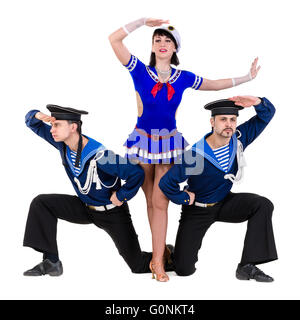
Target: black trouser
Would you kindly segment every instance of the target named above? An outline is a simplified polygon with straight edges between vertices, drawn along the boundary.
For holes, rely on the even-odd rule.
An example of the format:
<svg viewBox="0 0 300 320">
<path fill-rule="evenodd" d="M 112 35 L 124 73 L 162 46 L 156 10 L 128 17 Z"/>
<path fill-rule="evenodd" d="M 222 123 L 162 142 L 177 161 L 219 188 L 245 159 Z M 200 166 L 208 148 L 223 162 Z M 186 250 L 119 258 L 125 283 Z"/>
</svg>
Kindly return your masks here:
<svg viewBox="0 0 300 320">
<path fill-rule="evenodd" d="M 181 217 L 176 240 L 174 256 L 176 273 L 181 276 L 187 276 L 192 274 L 196 271 L 195 264 L 198 260 L 198 252 L 201 247 L 203 237 L 210 226 L 216 221 L 237 223 L 240 222 L 248 221 L 247 230 L 244 242 L 244 247 L 241 262 L 243 264 L 250 263 L 257 264 L 269 262 L 277 259 L 277 254 L 273 232 L 272 221 L 273 203 L 269 200 L 256 194 L 244 193 L 239 193 L 235 194 L 230 192 L 224 200 L 211 207 L 202 208 L 194 205 L 182 207 Z"/>
<path fill-rule="evenodd" d="M 143 273 L 150 272 L 149 265 L 152 257 L 151 253 L 142 252 L 138 241 L 138 237 L 133 226 L 128 206 L 126 203 L 119 207 L 116 207 L 107 211 L 95 211 L 90 209 L 76 196 L 56 194 L 47 194 L 37 196 L 31 203 L 27 221 L 23 245 L 34 249 L 38 251 L 50 253 L 58 255 L 58 251 L 56 238 L 57 232 L 57 219 L 62 219 L 73 223 L 82 224 L 93 224 L 107 232 L 114 242 L 120 254 L 134 273 Z"/>
</svg>

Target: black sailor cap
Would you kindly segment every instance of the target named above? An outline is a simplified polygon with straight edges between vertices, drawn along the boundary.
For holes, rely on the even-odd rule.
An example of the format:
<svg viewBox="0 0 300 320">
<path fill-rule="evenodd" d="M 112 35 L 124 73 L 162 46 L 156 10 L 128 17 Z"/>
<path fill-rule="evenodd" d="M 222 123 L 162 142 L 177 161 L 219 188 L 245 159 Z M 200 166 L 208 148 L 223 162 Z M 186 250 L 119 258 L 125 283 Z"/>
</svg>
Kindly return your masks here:
<svg viewBox="0 0 300 320">
<path fill-rule="evenodd" d="M 45 107 L 51 112 L 51 116 L 56 118 L 56 120 L 63 120 L 80 121 L 81 119 L 81 115 L 85 115 L 89 113 L 88 112 L 83 110 L 79 110 L 72 108 L 58 106 L 58 105 L 49 104 Z"/>
<path fill-rule="evenodd" d="M 203 107 L 207 110 L 210 110 L 211 112 L 211 116 L 220 115 L 234 115 L 239 116 L 238 111 L 244 109 L 244 107 L 236 105 L 235 102 L 227 99 L 222 99 L 220 100 L 214 101 L 207 104 Z"/>
</svg>

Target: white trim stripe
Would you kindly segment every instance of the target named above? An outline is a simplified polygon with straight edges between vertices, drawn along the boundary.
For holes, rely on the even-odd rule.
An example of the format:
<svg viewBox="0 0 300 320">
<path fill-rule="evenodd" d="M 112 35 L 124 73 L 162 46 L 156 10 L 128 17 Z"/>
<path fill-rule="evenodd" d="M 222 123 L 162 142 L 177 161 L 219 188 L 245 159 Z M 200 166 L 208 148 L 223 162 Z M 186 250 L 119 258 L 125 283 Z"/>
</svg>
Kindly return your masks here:
<svg viewBox="0 0 300 320">
<path fill-rule="evenodd" d="M 228 158 L 229 161 L 229 152 L 228 150 L 227 154 L 219 157 L 220 156 L 216 156 L 217 160 L 220 161 L 224 159 Z"/>
<path fill-rule="evenodd" d="M 79 167 L 75 167 L 76 159 L 77 152 L 70 150 L 70 155 L 71 159 L 70 159 L 67 157 L 68 158 L 68 162 L 70 162 L 70 160 L 71 160 L 72 168 L 72 169 L 76 176 L 78 176 L 81 170 L 81 160 L 79 163 Z"/>
<path fill-rule="evenodd" d="M 229 161 L 228 162 L 229 158 L 230 157 L 226 157 L 226 159 L 219 161 L 220 165 L 222 166 L 227 165 Z"/>
<path fill-rule="evenodd" d="M 159 82 L 159 79 L 157 75 L 147 66 L 146 65 L 146 69 L 149 75 L 152 79 L 153 80 L 156 82 Z"/>
<path fill-rule="evenodd" d="M 137 59 L 136 57 L 132 55 L 132 59 L 129 65 L 126 67 L 129 71 L 130 72 L 132 72 L 136 66 L 137 64 Z"/>
<path fill-rule="evenodd" d="M 226 145 L 213 150 L 213 152 L 215 156 L 218 161 L 219 164 L 224 171 L 227 172 L 229 163 L 229 152 L 230 152 L 229 148 L 229 144 Z"/>
<path fill-rule="evenodd" d="M 168 82 L 171 84 L 172 84 L 177 81 L 179 77 L 181 74 L 181 70 L 176 70 L 172 77 L 170 78 Z"/>
<path fill-rule="evenodd" d="M 146 159 L 153 160 L 168 159 L 177 157 L 177 156 L 182 154 L 185 151 L 183 150 L 177 149 L 179 150 L 174 150 L 163 153 L 155 154 L 157 153 L 150 153 L 146 150 L 141 149 L 136 147 L 129 148 L 125 147 L 126 151 L 126 154 L 130 156 L 131 155 L 136 155 L 139 157 Z"/>
<path fill-rule="evenodd" d="M 218 148 L 212 150 L 215 152 L 217 151 L 217 152 L 222 149 L 225 148 L 223 149 L 228 148 L 229 148 L 229 143 L 225 145 Z"/>
<path fill-rule="evenodd" d="M 222 156 L 229 152 L 229 147 L 228 149 L 219 151 L 220 152 L 214 152 L 217 158 Z"/>
<path fill-rule="evenodd" d="M 195 76 L 195 80 L 192 86 L 193 89 L 197 81 L 197 77 L 199 76 Z"/>
<path fill-rule="evenodd" d="M 224 170 L 225 172 L 228 168 L 228 166 L 223 165 L 222 167 Z"/>
<path fill-rule="evenodd" d="M 195 76 L 195 80 L 193 85 L 192 88 L 193 89 L 197 90 L 202 82 L 202 77 L 200 77 L 196 75 Z"/>
</svg>

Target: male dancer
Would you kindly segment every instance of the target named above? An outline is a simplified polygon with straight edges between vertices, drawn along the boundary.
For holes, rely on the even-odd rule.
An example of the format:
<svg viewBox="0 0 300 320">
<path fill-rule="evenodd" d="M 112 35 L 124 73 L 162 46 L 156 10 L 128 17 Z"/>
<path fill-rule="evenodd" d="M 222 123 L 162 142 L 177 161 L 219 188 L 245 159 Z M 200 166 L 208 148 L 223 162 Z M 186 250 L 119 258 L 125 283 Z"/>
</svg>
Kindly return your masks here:
<svg viewBox="0 0 300 320">
<path fill-rule="evenodd" d="M 207 134 L 188 151 L 184 153 L 181 164 L 174 165 L 161 179 L 159 185 L 161 189 L 169 199 L 178 204 L 182 204 L 182 213 L 176 240 L 174 256 L 175 270 L 179 276 L 188 276 L 195 272 L 195 264 L 198 260 L 198 252 L 201 246 L 203 237 L 208 229 L 215 221 L 230 222 L 241 222 L 248 221 L 247 229 L 242 257 L 236 271 L 236 277 L 241 280 L 254 279 L 261 282 L 272 282 L 273 278 L 263 273 L 256 265 L 276 260 L 277 256 L 272 225 L 273 204 L 266 198 L 252 193 L 234 193 L 230 192 L 233 183 L 241 180 L 245 163 L 243 155 L 243 150 L 256 139 L 269 123 L 275 112 L 274 106 L 265 98 L 260 98 L 249 96 L 241 96 L 228 99 L 216 101 L 208 104 L 204 107 L 212 112 L 211 124 L 212 132 Z M 246 122 L 237 127 L 238 110 L 253 105 L 256 111 L 256 115 Z M 187 180 L 188 184 L 186 190 L 180 191 L 179 183 Z"/>
<path fill-rule="evenodd" d="M 62 264 L 59 258 L 56 240 L 57 226 L 57 219 L 62 219 L 73 223 L 84 224 L 93 223 L 108 233 L 114 242 L 120 254 L 134 273 L 150 272 L 149 265 L 152 255 L 141 251 L 136 233 L 132 223 L 127 202 L 136 194 L 144 179 L 144 172 L 139 166 L 128 163 L 121 157 L 108 150 L 100 143 L 86 136 L 81 134 L 81 115 L 88 112 L 70 108 L 66 108 L 54 105 L 48 105 L 51 117 L 37 110 L 30 111 L 26 116 L 26 124 L 34 132 L 59 150 L 65 170 L 78 196 L 58 194 L 43 194 L 36 197 L 31 204 L 28 216 L 24 240 L 24 245 L 32 248 L 43 253 L 43 261 L 32 269 L 25 272 L 24 276 L 39 276 L 47 274 L 51 276 L 60 276 L 63 272 Z M 121 179 L 127 182 L 121 187 Z M 48 125 L 43 122 L 51 122 L 52 127 Z"/>
</svg>

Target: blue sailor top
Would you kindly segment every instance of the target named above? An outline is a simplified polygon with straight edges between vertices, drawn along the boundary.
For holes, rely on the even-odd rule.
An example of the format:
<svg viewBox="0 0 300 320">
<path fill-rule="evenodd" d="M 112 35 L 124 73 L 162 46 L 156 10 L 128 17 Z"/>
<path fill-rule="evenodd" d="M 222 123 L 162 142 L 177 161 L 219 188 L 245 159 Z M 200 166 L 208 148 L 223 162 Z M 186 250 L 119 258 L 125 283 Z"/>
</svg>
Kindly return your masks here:
<svg viewBox="0 0 300 320">
<path fill-rule="evenodd" d="M 110 198 L 114 190 L 119 201 L 127 201 L 134 197 L 144 180 L 144 170 L 138 165 L 133 165 L 123 158 L 106 149 L 102 144 L 88 137 L 88 142 L 82 151 L 80 162 L 81 164 L 79 173 L 75 172 L 74 167 L 70 159 L 67 155 L 67 149 L 65 143 L 61 142 L 55 142 L 50 131 L 51 127 L 42 121 L 35 118 L 35 115 L 39 110 L 33 110 L 28 112 L 25 118 L 26 125 L 35 133 L 47 141 L 57 149 L 59 150 L 65 170 L 79 198 L 86 204 L 96 206 L 111 204 Z M 100 154 L 103 156 L 99 160 L 95 162 L 96 166 L 96 172 L 99 178 L 98 183 L 91 183 L 88 192 L 80 191 L 78 184 L 83 187 L 86 183 L 91 162 Z M 121 186 L 121 179 L 127 181 Z"/>
<path fill-rule="evenodd" d="M 205 139 L 212 133 L 207 134 L 188 151 L 183 154 L 180 164 L 176 164 L 160 179 L 159 187 L 170 200 L 177 204 L 189 205 L 189 195 L 185 192 L 180 190 L 179 183 L 183 182 L 187 180 L 187 190 L 195 193 L 195 201 L 202 203 L 214 203 L 223 200 L 230 191 L 232 187 L 232 182 L 224 177 L 227 174 L 231 174 L 236 175 L 238 170 L 237 155 L 237 139 L 240 141 L 244 149 L 258 137 L 268 124 L 275 113 L 275 109 L 271 102 L 265 98 L 262 98 L 262 102 L 255 107 L 256 115 L 249 120 L 237 127 L 237 131 L 232 137 L 229 144 L 230 152 L 230 158 L 227 172 L 221 167 L 212 150 Z M 240 135 L 237 138 L 237 133 Z"/>
<path fill-rule="evenodd" d="M 136 92 L 139 109 L 139 113 L 137 121 L 137 128 L 145 130 L 149 134 L 151 134 L 151 129 L 167 129 L 169 132 L 176 128 L 176 119 L 175 117 L 176 111 L 181 101 L 184 90 L 188 88 L 192 88 L 198 90 L 202 84 L 203 78 L 196 75 L 190 72 L 172 68 L 171 75 L 167 83 L 163 83 L 161 88 L 155 95 L 153 92 L 154 86 L 160 82 L 156 71 L 154 67 L 147 66 L 132 54 L 130 60 L 125 67 L 129 70 L 133 80 Z M 169 93 L 170 88 L 173 92 L 173 94 Z"/>
</svg>

